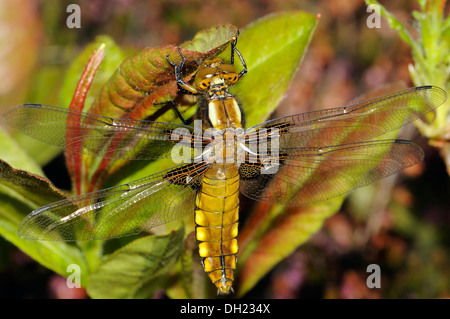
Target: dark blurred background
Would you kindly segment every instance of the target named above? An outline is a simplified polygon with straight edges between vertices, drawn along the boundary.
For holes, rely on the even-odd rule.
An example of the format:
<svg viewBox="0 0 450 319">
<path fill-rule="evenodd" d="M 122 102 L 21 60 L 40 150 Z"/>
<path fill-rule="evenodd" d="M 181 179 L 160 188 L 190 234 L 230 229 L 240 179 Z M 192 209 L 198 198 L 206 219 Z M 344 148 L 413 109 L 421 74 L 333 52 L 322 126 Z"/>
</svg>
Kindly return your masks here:
<svg viewBox="0 0 450 319">
<path fill-rule="evenodd" d="M 387 84 L 402 81 L 411 86 L 407 65 L 412 63 L 409 47 L 400 40 L 382 18 L 380 29 L 368 29 L 366 22 L 369 15 L 362 0 L 328 0 L 323 1 L 303 0 L 226 0 L 199 1 L 195 0 L 144 1 L 134 0 L 85 0 L 76 2 L 81 8 L 81 29 L 70 29 L 66 26 L 67 6 L 75 1 L 1 0 L 0 5 L 0 74 L 3 82 L 0 88 L 0 110 L 25 102 L 58 104 L 58 91 L 67 68 L 80 51 L 98 35 L 109 34 L 120 46 L 134 50 L 154 46 L 180 43 L 193 37 L 197 31 L 217 24 L 230 23 L 243 28 L 249 23 L 265 15 L 278 11 L 301 10 L 322 15 L 309 49 L 287 94 L 274 116 L 279 116 L 344 105 L 364 93 Z M 424 162 L 396 176 L 352 193 L 339 212 L 327 220 L 322 230 L 269 273 L 246 297 L 287 298 L 450 298 L 450 182 L 439 154 L 411 125 L 404 134 L 424 148 L 426 157 Z M 66 288 L 65 279 L 40 266 L 5 240 L 0 239 L 0 298 L 87 298 L 83 290 Z M 414 35 L 414 22 L 410 12 L 418 9 L 416 1 L 409 0 L 381 1 L 400 20 L 409 26 Z M 369 275 L 366 271 L 368 264 L 378 264 L 381 269 L 381 289 L 369 289 L 365 282 Z M 45 169 L 49 176 L 61 175 L 57 169 L 65 169 L 61 159 Z"/>
</svg>

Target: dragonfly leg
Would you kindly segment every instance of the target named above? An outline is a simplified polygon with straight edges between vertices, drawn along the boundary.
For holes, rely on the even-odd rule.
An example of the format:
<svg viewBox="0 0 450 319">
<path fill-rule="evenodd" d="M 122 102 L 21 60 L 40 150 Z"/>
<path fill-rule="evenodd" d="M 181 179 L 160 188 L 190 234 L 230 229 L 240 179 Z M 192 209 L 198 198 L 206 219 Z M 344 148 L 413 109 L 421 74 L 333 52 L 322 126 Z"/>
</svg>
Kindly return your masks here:
<svg viewBox="0 0 450 319">
<path fill-rule="evenodd" d="M 182 62 L 178 65 L 170 60 L 168 55 L 166 55 L 166 58 L 169 64 L 173 66 L 175 70 L 175 76 L 178 87 L 183 94 L 191 94 L 196 95 L 200 94 L 197 89 L 193 86 L 183 81 L 181 77 L 181 70 L 183 69 L 186 59 L 184 55 L 182 54 L 181 49 L 179 46 L 178 49 L 179 53 L 182 58 Z"/>
<path fill-rule="evenodd" d="M 186 59 L 182 52 L 181 53 L 181 48 L 177 47 L 182 60 L 179 65 L 173 62 L 169 59 L 169 55 L 165 56 L 169 64 L 174 67 L 175 75 L 176 80 L 179 91 L 181 94 L 185 94 L 198 95 L 199 93 L 196 88 L 190 85 L 183 81 L 181 74 L 181 72 L 184 66 Z M 195 116 L 191 116 L 190 118 L 186 119 L 184 118 L 174 102 L 175 101 L 167 101 L 169 102 L 157 103 L 158 104 L 163 104 L 170 103 L 176 114 L 185 125 L 188 125 L 192 123 Z"/>
<path fill-rule="evenodd" d="M 243 57 L 236 47 L 239 34 L 239 30 L 234 38 L 235 39 L 231 41 L 231 64 L 234 65 L 234 54 L 235 52 L 238 56 L 243 66 L 243 70 L 238 74 L 238 79 L 239 79 L 244 76 L 247 72 L 247 66 Z"/>
<path fill-rule="evenodd" d="M 194 115 L 187 119 L 185 119 L 181 113 L 173 100 L 170 100 L 170 101 L 155 103 L 153 104 L 156 105 L 163 105 L 170 104 L 174 110 L 178 118 L 182 121 L 184 125 L 190 125 L 193 121 L 195 117 L 195 115 Z"/>
</svg>

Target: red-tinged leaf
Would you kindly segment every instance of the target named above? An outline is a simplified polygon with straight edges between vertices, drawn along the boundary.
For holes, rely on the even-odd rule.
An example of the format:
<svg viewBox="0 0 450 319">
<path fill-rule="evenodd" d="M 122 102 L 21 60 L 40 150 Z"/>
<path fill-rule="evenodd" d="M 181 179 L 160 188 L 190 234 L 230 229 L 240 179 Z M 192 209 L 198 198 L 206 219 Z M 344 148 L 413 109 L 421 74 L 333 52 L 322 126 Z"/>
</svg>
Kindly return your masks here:
<svg viewBox="0 0 450 319">
<path fill-rule="evenodd" d="M 119 68 L 102 88 L 96 100 L 89 110 L 89 113 L 100 114 L 117 118 L 124 118 L 158 120 L 162 115 L 160 110 L 162 106 L 153 104 L 160 103 L 175 99 L 178 91 L 175 80 L 175 75 L 172 67 L 165 58 L 168 54 L 171 61 L 178 64 L 181 62 L 181 57 L 176 46 L 165 46 L 167 47 L 148 48 L 122 62 Z M 198 67 L 197 61 L 201 60 L 208 54 L 204 54 L 194 51 L 181 50 L 186 58 L 186 69 L 192 72 Z M 165 112 L 171 109 L 170 107 L 164 108 Z M 169 120 L 165 117 L 164 121 Z"/>
<path fill-rule="evenodd" d="M 84 48 L 80 54 L 76 57 L 68 69 L 64 77 L 64 81 L 60 93 L 60 101 L 59 106 L 64 107 L 69 107 L 73 99 L 74 93 L 81 75 L 84 71 L 94 51 L 98 50 L 100 46 L 104 45 L 104 57 L 101 63 L 101 67 L 96 72 L 90 88 L 85 100 L 85 106 L 83 111 L 88 111 L 90 107 L 94 102 L 98 93 L 105 83 L 112 75 L 116 71 L 120 64 L 126 57 L 121 48 L 116 44 L 112 38 L 103 35 L 95 38 L 95 40 Z"/>
<path fill-rule="evenodd" d="M 122 51 L 110 37 L 106 36 L 98 36 L 93 43 L 89 44 L 79 55 L 74 61 L 66 73 L 60 94 L 61 106 L 70 108 L 79 111 L 83 111 L 92 104 L 96 97 L 96 95 L 107 79 L 113 74 L 124 58 Z M 90 179 L 89 170 L 86 169 L 88 159 L 84 156 L 73 154 L 66 152 L 67 163 L 72 181 L 73 189 L 77 194 L 85 192 Z M 80 74 L 85 78 L 80 80 Z M 74 120 L 71 125 L 76 125 Z M 102 50 L 97 50 L 102 46 Z M 98 67 L 101 62 L 101 68 Z M 92 54 L 97 51 L 97 54 Z"/>
<path fill-rule="evenodd" d="M 95 75 L 104 57 L 105 44 L 103 42 L 92 54 L 83 72 L 75 90 L 71 103 L 69 107 L 72 110 L 83 111 L 86 97 L 92 83 Z"/>
<path fill-rule="evenodd" d="M 163 112 L 156 113 L 162 106 L 153 104 L 174 100 L 178 94 L 173 66 L 168 63 L 166 56 L 174 63 L 179 64 L 182 60 L 177 46 L 170 46 L 147 48 L 123 61 L 118 69 L 102 88 L 94 104 L 90 107 L 89 112 L 117 118 L 145 119 L 171 122 L 178 119 L 174 114 L 162 116 L 170 107 Z M 189 76 L 196 70 L 204 59 L 215 56 L 224 51 L 232 39 L 237 33 L 237 28 L 230 25 L 220 26 L 199 32 L 192 40 L 181 45 L 181 52 L 186 58 L 184 75 Z M 189 80 L 189 77 L 184 79 Z"/>
<path fill-rule="evenodd" d="M 253 240 L 248 247 L 248 232 L 252 230 L 246 227 L 246 232 L 241 233 L 240 238 L 240 249 L 247 252 L 239 257 L 241 266 L 238 269 L 238 280 L 239 284 L 237 293 L 240 297 L 248 291 L 280 261 L 288 256 L 299 246 L 308 240 L 310 236 L 320 229 L 325 219 L 333 214 L 338 210 L 342 203 L 343 198 L 338 198 L 312 206 L 305 206 L 287 209 L 284 213 L 274 220 L 272 226 L 257 240 Z M 280 210 L 280 206 L 272 206 L 265 204 L 260 204 L 257 211 L 261 210 L 266 217 L 271 215 L 272 213 Z M 253 218 L 253 226 L 258 217 Z M 251 253 L 247 254 L 250 249 Z"/>
<path fill-rule="evenodd" d="M 101 44 L 98 49 L 94 51 L 85 68 L 76 88 L 69 108 L 72 110 L 81 111 L 84 109 L 85 101 L 87 93 L 90 88 L 96 73 L 104 57 L 104 49 L 105 45 Z M 76 194 L 80 195 L 83 192 L 81 180 L 87 177 L 82 164 L 84 158 L 81 154 L 80 150 L 77 152 L 73 152 L 65 151 L 66 161 L 70 176 L 72 177 L 72 189 L 75 189 Z M 76 130 L 70 130 L 66 133 L 68 134 L 67 139 L 74 138 L 76 137 L 68 135 L 78 131 Z M 67 121 L 75 123 L 69 114 Z"/>
</svg>

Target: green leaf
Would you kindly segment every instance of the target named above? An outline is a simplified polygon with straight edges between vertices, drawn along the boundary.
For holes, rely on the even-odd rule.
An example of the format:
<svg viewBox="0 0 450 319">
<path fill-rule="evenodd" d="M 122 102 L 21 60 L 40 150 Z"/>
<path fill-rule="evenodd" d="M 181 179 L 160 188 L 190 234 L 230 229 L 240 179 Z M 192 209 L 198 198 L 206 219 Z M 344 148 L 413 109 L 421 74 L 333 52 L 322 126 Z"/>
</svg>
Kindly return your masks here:
<svg viewBox="0 0 450 319">
<path fill-rule="evenodd" d="M 318 21 L 316 16 L 305 12 L 291 12 L 270 15 L 256 21 L 241 31 L 237 47 L 242 54 L 248 67 L 248 74 L 238 82 L 232 90 L 241 102 L 247 121 L 246 127 L 250 127 L 266 120 L 279 104 L 288 87 L 306 51 Z M 239 61 L 236 66 L 239 70 Z"/>
<path fill-rule="evenodd" d="M 25 170 L 32 173 L 42 176 L 44 175 L 41 168 L 35 162 L 17 143 L 13 138 L 4 131 L 2 127 L 0 127 L 0 158 L 5 161 L 9 163 L 14 167 L 18 169 Z"/>
<path fill-rule="evenodd" d="M 21 170 L 17 170 L 13 168 L 5 162 L 0 160 L 0 234 L 42 265 L 64 276 L 68 275 L 67 270 L 68 265 L 73 264 L 77 264 L 81 269 L 82 273 L 88 273 L 81 250 L 75 244 L 64 242 L 53 242 L 31 241 L 22 239 L 17 236 L 17 228 L 24 217 L 33 210 L 40 206 L 66 198 L 63 194 L 44 178 Z M 86 285 L 86 279 L 82 275 L 81 280 L 82 285 Z"/>
<path fill-rule="evenodd" d="M 193 51 L 204 52 L 204 53 L 208 52 L 217 51 L 217 47 L 221 47 L 224 43 L 228 43 L 228 42 L 232 36 L 236 35 L 238 30 L 235 26 L 229 24 L 227 25 L 220 25 L 199 31 L 194 37 L 193 40 L 184 42 L 181 46 L 185 49 Z"/>
<path fill-rule="evenodd" d="M 185 246 L 179 262 L 177 266 L 177 274 L 176 281 L 165 289 L 166 294 L 173 299 L 202 299 L 215 298 L 217 295 L 217 288 L 211 284 L 211 280 L 205 273 L 198 250 L 197 240 L 195 237 L 195 232 L 191 232 L 187 236 L 184 242 Z"/>
<path fill-rule="evenodd" d="M 89 294 L 92 298 L 150 298 L 157 290 L 162 289 L 167 282 L 168 278 L 182 251 L 183 243 L 184 229 L 182 228 L 167 235 L 161 236 L 148 236 L 137 239 L 125 246 L 117 250 L 106 258 L 89 278 L 89 284 L 87 290 Z"/>
</svg>

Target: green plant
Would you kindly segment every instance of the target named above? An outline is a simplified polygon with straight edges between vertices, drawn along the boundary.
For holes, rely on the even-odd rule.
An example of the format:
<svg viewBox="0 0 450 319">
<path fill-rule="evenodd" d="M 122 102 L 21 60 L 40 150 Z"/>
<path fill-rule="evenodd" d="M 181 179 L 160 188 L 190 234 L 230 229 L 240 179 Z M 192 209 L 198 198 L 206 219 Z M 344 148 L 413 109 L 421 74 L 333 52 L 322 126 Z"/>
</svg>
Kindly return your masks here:
<svg viewBox="0 0 450 319">
<path fill-rule="evenodd" d="M 411 14 L 415 20 L 413 24 L 417 33 L 416 38 L 409 32 L 407 26 L 403 24 L 396 18 L 383 6 L 377 0 L 366 0 L 366 4 L 370 4 L 379 6 L 381 15 L 386 18 L 389 25 L 392 29 L 397 31 L 399 36 L 404 42 L 410 46 L 412 56 L 414 63 L 409 65 L 409 71 L 412 81 L 416 86 L 425 85 L 435 85 L 445 89 L 448 93 L 450 89 L 450 17 L 445 15 L 446 1 L 438 0 L 421 0 L 417 1 L 421 11 L 415 11 Z M 450 101 L 448 98 L 445 103 L 437 109 L 435 116 L 424 120 L 415 122 L 418 128 L 423 135 L 430 139 L 430 143 L 440 148 L 442 156 L 446 163 L 448 173 L 450 174 Z"/>
</svg>

